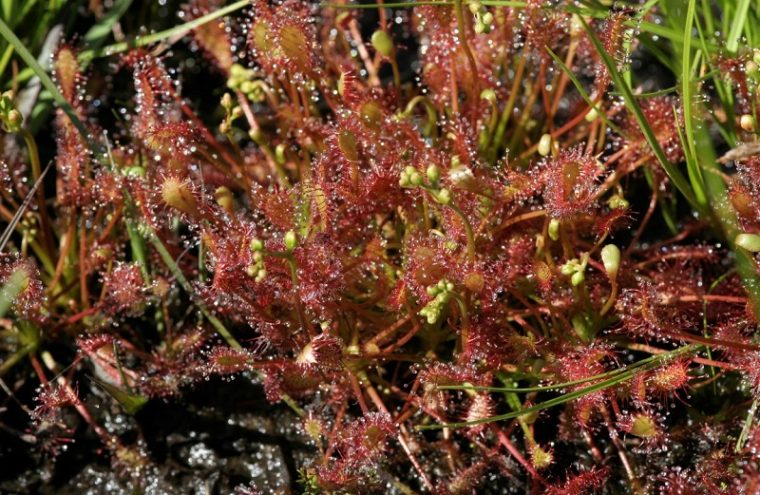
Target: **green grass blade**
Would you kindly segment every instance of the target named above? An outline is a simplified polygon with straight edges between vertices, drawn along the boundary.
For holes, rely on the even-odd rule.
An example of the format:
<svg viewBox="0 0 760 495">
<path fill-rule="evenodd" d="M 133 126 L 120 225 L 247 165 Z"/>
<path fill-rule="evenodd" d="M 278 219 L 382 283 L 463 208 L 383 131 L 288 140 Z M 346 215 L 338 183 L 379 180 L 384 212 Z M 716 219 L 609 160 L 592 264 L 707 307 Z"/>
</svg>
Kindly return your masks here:
<svg viewBox="0 0 760 495">
<path fill-rule="evenodd" d="M 598 38 L 585 20 L 580 18 L 584 28 L 607 68 L 615 85 L 622 94 L 626 106 L 636 119 L 646 139 L 657 159 L 674 185 L 694 208 L 702 215 L 706 217 L 709 212 L 697 201 L 690 184 L 679 169 L 672 164 L 667 158 L 635 98 L 619 72 L 613 59 L 606 51 Z"/>
<path fill-rule="evenodd" d="M 192 287 L 175 261 L 164 245 L 154 232 L 150 231 L 148 235 L 150 241 L 158 252 L 164 262 L 182 287 L 191 297 L 202 313 L 225 341 L 232 347 L 236 349 L 242 349 L 242 347 L 218 318 L 215 317 L 207 308 L 203 302 L 194 297 L 194 292 Z"/>
<path fill-rule="evenodd" d="M 561 389 L 594 381 L 612 378 L 622 373 L 634 370 L 643 366 L 645 366 L 658 359 L 658 355 L 654 355 L 624 367 L 595 375 L 582 379 L 548 385 L 531 387 L 497 387 L 483 386 L 461 385 L 443 385 L 436 387 L 440 390 L 462 390 L 479 391 L 502 392 L 540 392 Z"/>
<path fill-rule="evenodd" d="M 561 69 L 569 78 L 581 96 L 588 105 L 593 108 L 599 106 L 592 101 L 580 82 L 575 76 L 569 67 L 547 46 L 546 49 L 552 59 L 558 64 Z M 624 135 L 625 133 L 617 126 L 609 120 L 604 112 L 598 112 L 599 116 L 607 126 L 615 131 L 619 134 Z"/>
<path fill-rule="evenodd" d="M 512 419 L 569 402 L 595 392 L 603 390 L 625 382 L 641 372 L 653 369 L 676 357 L 686 354 L 692 354 L 701 347 L 696 345 L 689 345 L 672 351 L 654 356 L 652 360 L 645 365 L 622 373 L 603 381 L 575 391 L 558 396 L 530 407 L 507 413 L 471 421 L 452 423 L 426 425 L 417 427 L 418 430 L 430 430 L 446 428 L 460 428 Z"/>
<path fill-rule="evenodd" d="M 99 47 L 111 33 L 114 24 L 124 15 L 131 5 L 134 0 L 121 0 L 116 3 L 106 15 L 85 34 L 84 39 L 88 46 L 93 47 Z"/>
<path fill-rule="evenodd" d="M 183 36 L 193 29 L 250 5 L 250 0 L 240 0 L 210 13 L 166 30 L 137 38 L 129 42 L 122 42 L 111 45 L 98 50 L 87 50 L 82 52 L 78 57 L 81 62 L 88 62 L 93 59 L 104 56 L 108 56 L 127 51 L 131 49 L 149 45 L 170 38 L 179 37 Z"/>
<path fill-rule="evenodd" d="M 681 68 L 681 93 L 684 116 L 684 120 L 686 135 L 683 143 L 686 159 L 688 176 L 696 199 L 703 207 L 708 206 L 704 188 L 704 180 L 699 166 L 696 159 L 696 150 L 694 140 L 693 103 L 692 82 L 691 35 L 695 13 L 695 0 L 689 0 L 684 27 L 684 39 Z M 680 135 L 680 126 L 678 130 Z"/>
<path fill-rule="evenodd" d="M 739 46 L 739 40 L 747 20 L 750 4 L 750 0 L 739 0 L 737 4 L 736 11 L 733 17 L 726 42 L 726 47 L 729 52 L 736 53 Z"/>
</svg>

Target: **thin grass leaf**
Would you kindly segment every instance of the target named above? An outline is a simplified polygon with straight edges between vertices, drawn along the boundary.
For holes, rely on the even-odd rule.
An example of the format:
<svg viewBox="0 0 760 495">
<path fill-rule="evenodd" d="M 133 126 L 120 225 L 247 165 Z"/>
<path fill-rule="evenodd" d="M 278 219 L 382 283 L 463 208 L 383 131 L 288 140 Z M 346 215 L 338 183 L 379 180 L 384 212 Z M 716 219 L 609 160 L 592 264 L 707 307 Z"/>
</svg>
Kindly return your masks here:
<svg viewBox="0 0 760 495">
<path fill-rule="evenodd" d="M 750 4 L 750 0 L 738 0 L 736 11 L 731 22 L 731 26 L 726 41 L 726 49 L 732 53 L 736 53 L 739 46 L 739 40 L 747 20 Z"/>
<path fill-rule="evenodd" d="M 688 175 L 696 200 L 704 206 L 708 206 L 704 188 L 704 180 L 696 158 L 696 150 L 694 141 L 693 100 L 692 88 L 691 35 L 695 13 L 695 0 L 689 0 L 684 25 L 684 41 L 681 62 L 681 85 L 685 130 L 685 138 L 681 135 L 680 126 L 677 126 L 685 153 Z"/>
<path fill-rule="evenodd" d="M 568 77 L 576 88 L 583 99 L 592 109 L 599 106 L 592 101 L 580 82 L 575 76 L 570 68 L 547 46 L 546 49 L 550 56 L 559 66 Z M 598 112 L 599 116 L 607 126 L 621 135 L 625 134 L 621 129 L 609 120 L 604 112 Z"/>
<path fill-rule="evenodd" d="M 634 377 L 639 373 L 653 369 L 681 355 L 694 353 L 701 347 L 697 345 L 690 345 L 672 351 L 654 356 L 650 362 L 635 369 L 630 369 L 611 378 L 576 391 L 570 392 L 529 407 L 503 414 L 466 422 L 449 423 L 418 426 L 416 430 L 431 430 L 447 428 L 460 428 L 512 419 L 528 414 L 566 403 L 592 393 L 618 385 Z"/>
<path fill-rule="evenodd" d="M 753 423 L 755 414 L 758 406 L 758 399 L 755 399 L 752 404 L 749 410 L 740 434 L 739 438 L 738 438 L 734 449 L 736 453 L 741 452 L 748 437 L 751 427 Z"/>
<path fill-rule="evenodd" d="M 129 415 L 134 415 L 146 405 L 149 400 L 146 396 L 135 394 L 109 383 L 105 382 L 94 377 L 89 377 L 93 382 L 101 388 L 120 404 Z"/>
<path fill-rule="evenodd" d="M 206 307 L 204 303 L 197 298 L 192 287 L 175 261 L 164 245 L 154 232 L 150 231 L 148 235 L 150 241 L 158 252 L 164 262 L 182 287 L 191 297 L 202 313 L 208 320 L 215 329 L 230 346 L 238 350 L 243 348 L 219 319 L 214 316 Z"/>
<path fill-rule="evenodd" d="M 692 206 L 703 216 L 708 216 L 708 212 L 703 205 L 697 201 L 691 186 L 680 170 L 673 165 L 666 157 L 654 133 L 646 119 L 632 92 L 620 74 L 612 57 L 607 53 L 599 39 L 585 20 L 581 18 L 582 24 L 592 43 L 608 69 L 615 85 L 622 93 L 626 106 L 636 119 L 650 147 L 671 181 Z"/>
<path fill-rule="evenodd" d="M 83 39 L 89 47 L 99 47 L 111 33 L 113 27 L 126 12 L 132 4 L 133 0 L 120 0 L 110 9 L 108 13 L 99 20 L 85 35 Z"/>
<path fill-rule="evenodd" d="M 136 48 L 148 45 L 171 38 L 180 38 L 186 35 L 190 31 L 207 23 L 222 17 L 250 5 L 250 0 L 241 0 L 205 15 L 163 31 L 140 37 L 128 42 L 121 42 L 96 50 L 86 50 L 81 53 L 78 58 L 80 61 L 86 63 L 95 58 L 117 54 Z"/>
<path fill-rule="evenodd" d="M 44 179 L 51 167 L 53 162 L 51 160 L 41 173 L 39 177 L 27 194 L 24 200 L 17 210 L 1 236 L 0 237 L 0 254 L 3 251 L 12 234 L 32 200 L 37 190 L 42 183 Z"/>
<path fill-rule="evenodd" d="M 443 385 L 436 387 L 441 390 L 465 390 L 480 391 L 503 392 L 537 392 L 563 389 L 568 387 L 603 379 L 609 379 L 622 373 L 634 370 L 658 360 L 659 355 L 653 355 L 624 367 L 605 372 L 582 379 L 541 386 L 529 387 L 496 387 L 464 385 Z"/>
</svg>

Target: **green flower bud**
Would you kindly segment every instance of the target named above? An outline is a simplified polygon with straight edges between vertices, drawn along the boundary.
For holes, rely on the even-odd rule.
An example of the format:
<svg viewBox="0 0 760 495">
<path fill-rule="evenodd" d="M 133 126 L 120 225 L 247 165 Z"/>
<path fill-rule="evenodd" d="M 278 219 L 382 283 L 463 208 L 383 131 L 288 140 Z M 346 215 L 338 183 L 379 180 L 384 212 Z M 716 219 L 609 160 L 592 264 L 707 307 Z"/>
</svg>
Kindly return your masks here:
<svg viewBox="0 0 760 495">
<path fill-rule="evenodd" d="M 230 68 L 230 73 L 231 77 L 237 77 L 235 78 L 245 77 L 247 71 L 242 65 L 238 64 L 233 64 Z"/>
<path fill-rule="evenodd" d="M 255 252 L 259 252 L 263 251 L 264 247 L 264 244 L 262 240 L 255 238 L 251 240 L 250 245 L 251 250 Z"/>
<path fill-rule="evenodd" d="M 492 88 L 487 88 L 482 91 L 480 96 L 482 100 L 486 100 L 492 103 L 494 103 L 495 102 L 497 97 L 495 92 Z"/>
<path fill-rule="evenodd" d="M 283 165 L 285 164 L 286 160 L 285 153 L 285 149 L 286 147 L 284 143 L 281 143 L 276 146 L 275 151 L 275 158 L 278 164 Z"/>
<path fill-rule="evenodd" d="M 232 107 L 233 103 L 232 97 L 229 93 L 225 93 L 221 99 L 220 103 L 222 107 L 228 110 Z"/>
<path fill-rule="evenodd" d="M 482 8 L 482 5 L 480 1 L 474 0 L 469 3 L 468 7 L 470 11 L 473 15 L 478 14 Z"/>
<path fill-rule="evenodd" d="M 746 250 L 751 252 L 756 253 L 760 252 L 760 235 L 753 234 L 747 233 L 742 233 L 736 236 L 735 243 L 736 245 Z"/>
<path fill-rule="evenodd" d="M 23 122 L 23 116 L 17 109 L 13 109 L 8 112 L 7 119 L 8 124 L 9 128 L 12 132 L 16 131 L 20 129 Z"/>
<path fill-rule="evenodd" d="M 548 228 L 548 235 L 552 241 L 557 241 L 559 238 L 559 231 L 560 223 L 558 219 L 552 218 L 549 223 Z"/>
<path fill-rule="evenodd" d="M 552 139 L 551 135 L 547 133 L 542 135 L 539 141 L 537 149 L 539 154 L 542 156 L 548 156 L 551 151 Z"/>
<path fill-rule="evenodd" d="M 295 231 L 289 230 L 285 235 L 283 240 L 286 250 L 292 251 L 296 248 L 297 244 L 297 237 Z"/>
<path fill-rule="evenodd" d="M 436 193 L 438 194 L 434 194 L 434 198 L 437 202 L 441 204 L 446 205 L 450 204 L 452 200 L 452 194 L 450 190 L 443 188 Z"/>
<path fill-rule="evenodd" d="M 255 88 L 255 86 L 253 82 L 249 80 L 246 80 L 241 83 L 239 87 L 241 92 L 242 92 L 246 94 L 253 92 Z"/>
<path fill-rule="evenodd" d="M 488 26 L 492 25 L 494 21 L 494 17 L 492 13 L 491 12 L 487 12 L 483 14 L 482 18 L 482 22 L 487 26 Z"/>
<path fill-rule="evenodd" d="M 410 179 L 409 179 L 412 186 L 417 187 L 421 185 L 423 181 L 423 179 L 422 174 L 417 171 L 416 171 L 411 174 Z"/>
<path fill-rule="evenodd" d="M 620 266 L 621 254 L 620 250 L 615 244 L 608 244 L 603 247 L 601 251 L 601 258 L 606 271 L 608 275 L 611 279 L 616 279 Z"/>
<path fill-rule="evenodd" d="M 740 125 L 742 129 L 748 132 L 753 132 L 755 128 L 755 120 L 753 116 L 749 114 L 745 114 L 740 117 Z"/>
<path fill-rule="evenodd" d="M 432 164 L 427 167 L 426 172 L 427 177 L 429 181 L 433 184 L 437 184 L 440 179 L 440 175 L 441 175 L 439 167 L 433 164 Z"/>
<path fill-rule="evenodd" d="M 577 286 L 581 284 L 585 281 L 585 275 L 583 271 L 576 271 L 571 277 L 571 283 L 573 286 Z"/>
<path fill-rule="evenodd" d="M 563 275 L 569 276 L 575 273 L 579 269 L 579 265 L 577 260 L 574 259 L 567 262 L 561 266 L 560 271 Z"/>
<path fill-rule="evenodd" d="M 378 30 L 373 33 L 371 38 L 371 42 L 376 51 L 385 57 L 392 57 L 395 51 L 395 46 L 392 39 L 388 33 L 382 30 Z"/>
<path fill-rule="evenodd" d="M 586 114 L 585 119 L 586 121 L 590 123 L 595 121 L 599 116 L 599 111 L 595 108 L 597 107 L 592 107 L 590 111 Z"/>
<path fill-rule="evenodd" d="M 749 76 L 753 77 L 757 75 L 759 71 L 759 68 L 758 63 L 755 62 L 750 60 L 745 65 L 745 71 Z"/>
<path fill-rule="evenodd" d="M 625 198 L 617 194 L 613 196 L 608 200 L 608 206 L 612 209 L 623 209 L 627 208 L 631 205 Z"/>
</svg>

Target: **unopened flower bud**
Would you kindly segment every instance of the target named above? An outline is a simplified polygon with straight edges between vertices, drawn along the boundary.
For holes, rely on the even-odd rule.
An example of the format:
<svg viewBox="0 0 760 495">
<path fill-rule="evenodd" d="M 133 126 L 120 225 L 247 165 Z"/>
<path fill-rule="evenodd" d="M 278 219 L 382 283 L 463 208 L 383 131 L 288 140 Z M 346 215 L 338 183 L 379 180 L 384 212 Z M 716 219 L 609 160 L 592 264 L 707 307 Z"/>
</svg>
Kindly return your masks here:
<svg viewBox="0 0 760 495">
<path fill-rule="evenodd" d="M 552 218 L 549 223 L 548 228 L 548 235 L 552 241 L 557 241 L 559 238 L 559 231 L 560 223 L 558 219 Z"/>
<path fill-rule="evenodd" d="M 542 156 L 548 156 L 551 151 L 551 147 L 552 141 L 551 135 L 547 133 L 542 135 L 539 141 L 537 149 L 539 154 Z"/>
<path fill-rule="evenodd" d="M 465 189 L 472 190 L 477 188 L 475 177 L 471 169 L 465 166 L 451 169 L 448 176 L 452 183 L 457 186 Z"/>
<path fill-rule="evenodd" d="M 752 77 L 758 75 L 759 69 L 759 64 L 751 60 L 745 64 L 745 70 L 746 74 Z"/>
<path fill-rule="evenodd" d="M 284 143 L 281 143 L 276 146 L 275 151 L 275 158 L 278 164 L 283 165 L 286 163 L 285 149 L 286 147 Z"/>
<path fill-rule="evenodd" d="M 601 258 L 606 271 L 609 277 L 614 280 L 617 276 L 619 270 L 621 257 L 620 249 L 615 244 L 606 244 L 601 251 Z"/>
<path fill-rule="evenodd" d="M 392 57 L 395 51 L 395 47 L 392 39 L 388 33 L 382 30 L 378 30 L 373 33 L 371 38 L 371 42 L 376 51 L 385 57 Z"/>
<path fill-rule="evenodd" d="M 571 277 L 571 283 L 573 286 L 577 286 L 581 284 L 585 281 L 585 275 L 583 271 L 576 271 Z"/>
<path fill-rule="evenodd" d="M 608 200 L 608 206 L 612 209 L 624 209 L 629 208 L 630 204 L 628 200 L 621 196 L 617 194 L 613 196 Z"/>
<path fill-rule="evenodd" d="M 753 116 L 749 114 L 745 114 L 740 117 L 740 125 L 742 129 L 748 132 L 753 132 L 755 127 L 755 120 Z"/>
<path fill-rule="evenodd" d="M 444 188 L 439 191 L 434 195 L 434 199 L 441 204 L 446 205 L 450 204 L 452 200 L 452 195 L 450 190 Z"/>
<path fill-rule="evenodd" d="M 592 107 L 585 117 L 585 120 L 590 123 L 595 121 L 599 116 L 599 111 L 595 108 L 597 107 Z"/>
<path fill-rule="evenodd" d="M 14 109 L 9 112 L 7 117 L 9 126 L 12 129 L 16 130 L 20 128 L 23 121 L 23 116 L 18 110 Z"/>
<path fill-rule="evenodd" d="M 493 13 L 489 12 L 487 12 L 483 14 L 482 18 L 482 22 L 487 26 L 489 26 L 493 24 L 494 18 Z"/>
<path fill-rule="evenodd" d="M 230 93 L 225 93 L 221 99 L 221 103 L 220 101 L 222 107 L 228 110 L 232 107 L 233 103 Z"/>
<path fill-rule="evenodd" d="M 482 5 L 480 1 L 475 0 L 470 2 L 468 6 L 470 11 L 473 15 L 477 14 L 482 9 Z"/>
<path fill-rule="evenodd" d="M 297 244 L 297 237 L 295 231 L 289 230 L 285 235 L 283 240 L 286 250 L 292 251 L 296 248 Z"/>
<path fill-rule="evenodd" d="M 440 169 L 434 164 L 432 164 L 427 167 L 426 172 L 427 178 L 432 184 L 436 184 L 440 179 Z"/>
<path fill-rule="evenodd" d="M 760 235 L 747 233 L 742 233 L 737 236 L 735 240 L 735 244 L 739 247 L 751 252 L 756 253 L 760 252 Z"/>
<path fill-rule="evenodd" d="M 264 247 L 264 244 L 262 240 L 257 238 L 255 238 L 251 240 L 250 245 L 251 250 L 255 252 L 259 252 L 263 251 Z"/>
<path fill-rule="evenodd" d="M 484 100 L 489 101 L 487 102 L 494 103 L 496 100 L 496 94 L 494 90 L 490 88 L 489 88 L 482 90 L 480 97 Z"/>
</svg>

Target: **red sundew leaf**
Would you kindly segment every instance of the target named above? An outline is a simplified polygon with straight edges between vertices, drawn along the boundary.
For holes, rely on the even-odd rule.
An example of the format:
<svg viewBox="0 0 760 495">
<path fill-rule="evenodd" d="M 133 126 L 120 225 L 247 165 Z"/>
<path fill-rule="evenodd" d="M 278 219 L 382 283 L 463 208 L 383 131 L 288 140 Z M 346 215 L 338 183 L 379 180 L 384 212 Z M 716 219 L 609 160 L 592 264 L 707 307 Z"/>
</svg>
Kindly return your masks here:
<svg viewBox="0 0 760 495">
<path fill-rule="evenodd" d="M 75 51 L 67 44 L 60 46 L 53 58 L 53 68 L 56 80 L 63 96 L 73 106 L 79 106 L 77 95 L 83 78 L 80 72 L 80 68 Z"/>
<path fill-rule="evenodd" d="M 103 306 L 105 311 L 112 315 L 122 314 L 128 316 L 139 316 L 144 310 L 148 300 L 140 267 L 135 263 L 125 263 L 116 265 L 104 282 L 104 295 Z"/>
<path fill-rule="evenodd" d="M 563 150 L 558 158 L 547 161 L 544 171 L 546 184 L 544 192 L 544 197 L 546 208 L 554 218 L 569 218 L 577 214 L 588 211 L 594 201 L 594 192 L 598 184 L 598 180 L 603 170 L 596 158 L 583 152 L 579 147 L 568 150 Z"/>
<path fill-rule="evenodd" d="M 242 372 L 250 369 L 252 357 L 248 351 L 240 349 L 234 349 L 228 346 L 215 346 L 208 354 L 208 363 L 207 365 L 209 372 L 222 375 L 228 375 Z"/>
<path fill-rule="evenodd" d="M 40 322 L 44 320 L 42 312 L 46 299 L 44 286 L 41 280 L 39 271 L 31 258 L 22 258 L 18 255 L 12 254 L 0 254 L 0 288 L 5 286 L 12 278 L 18 281 L 16 294 L 13 298 L 11 307 L 16 314 L 22 318 Z"/>
<path fill-rule="evenodd" d="M 553 485 L 546 491 L 547 495 L 586 495 L 594 492 L 600 489 L 605 483 L 610 475 L 610 469 L 606 468 L 597 468 L 574 475 L 569 475 L 565 482 L 560 485 Z"/>
</svg>

